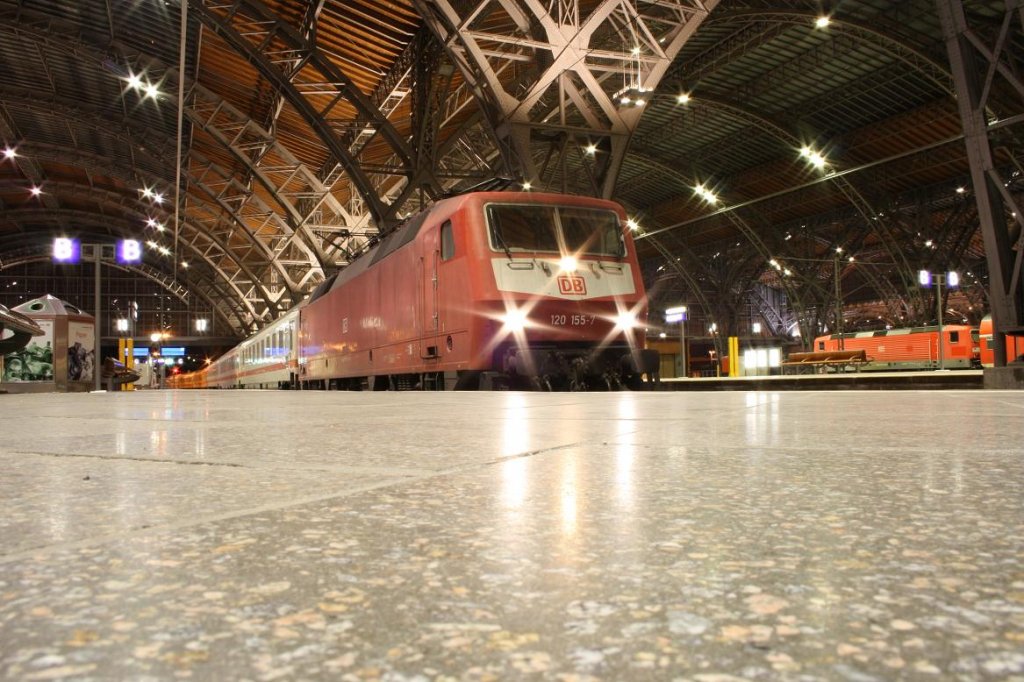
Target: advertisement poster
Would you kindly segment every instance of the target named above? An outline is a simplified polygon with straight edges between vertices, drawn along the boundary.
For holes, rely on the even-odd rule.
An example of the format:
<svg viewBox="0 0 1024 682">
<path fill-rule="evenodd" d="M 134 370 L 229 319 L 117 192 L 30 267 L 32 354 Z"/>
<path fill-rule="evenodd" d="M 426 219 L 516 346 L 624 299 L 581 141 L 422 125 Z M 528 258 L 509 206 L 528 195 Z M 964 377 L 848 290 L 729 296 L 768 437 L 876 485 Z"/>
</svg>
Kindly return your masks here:
<svg viewBox="0 0 1024 682">
<path fill-rule="evenodd" d="M 26 347 L 21 350 L 9 354 L 4 357 L 2 381 L 10 382 L 52 381 L 54 361 L 53 354 L 53 328 L 54 322 L 50 320 L 35 320 L 44 333 L 40 336 L 34 336 Z"/>
<path fill-rule="evenodd" d="M 68 334 L 68 381 L 92 381 L 95 363 L 94 338 L 94 325 L 90 322 L 77 322 L 69 321 Z"/>
</svg>

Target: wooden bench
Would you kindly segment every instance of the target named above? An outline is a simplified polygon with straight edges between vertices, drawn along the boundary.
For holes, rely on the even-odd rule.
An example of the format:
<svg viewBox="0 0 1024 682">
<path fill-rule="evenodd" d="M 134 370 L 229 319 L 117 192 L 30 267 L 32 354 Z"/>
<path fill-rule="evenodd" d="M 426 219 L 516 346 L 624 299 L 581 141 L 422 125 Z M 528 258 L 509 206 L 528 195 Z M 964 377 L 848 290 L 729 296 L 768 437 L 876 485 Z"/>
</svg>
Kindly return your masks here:
<svg viewBox="0 0 1024 682">
<path fill-rule="evenodd" d="M 787 367 L 806 368 L 812 368 L 812 371 L 827 371 L 831 368 L 838 372 L 852 366 L 858 372 L 861 365 L 871 362 L 872 358 L 867 357 L 865 349 L 847 350 L 796 352 L 790 354 L 786 361 L 781 363 L 784 374 Z"/>
<path fill-rule="evenodd" d="M 111 357 L 107 357 L 104 361 L 101 372 L 101 378 L 107 386 L 107 390 L 112 392 L 119 389 L 121 385 L 133 383 L 139 380 L 140 375 L 132 369 L 127 368 L 124 364 Z"/>
</svg>

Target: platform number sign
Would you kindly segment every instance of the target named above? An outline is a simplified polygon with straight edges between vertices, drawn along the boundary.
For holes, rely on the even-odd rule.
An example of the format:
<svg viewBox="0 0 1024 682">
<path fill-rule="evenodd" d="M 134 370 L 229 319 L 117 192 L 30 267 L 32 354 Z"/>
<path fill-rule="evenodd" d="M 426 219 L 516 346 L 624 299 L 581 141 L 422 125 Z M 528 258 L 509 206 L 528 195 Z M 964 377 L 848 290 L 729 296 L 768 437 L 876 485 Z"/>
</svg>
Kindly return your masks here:
<svg viewBox="0 0 1024 682">
<path fill-rule="evenodd" d="M 117 249 L 117 262 L 123 264 L 128 265 L 139 264 L 142 260 L 142 247 L 139 241 L 131 239 L 118 240 Z"/>
<path fill-rule="evenodd" d="M 81 247 L 78 239 L 66 238 L 55 238 L 53 245 L 53 261 L 57 263 L 74 264 L 80 262 L 81 251 Z"/>
</svg>

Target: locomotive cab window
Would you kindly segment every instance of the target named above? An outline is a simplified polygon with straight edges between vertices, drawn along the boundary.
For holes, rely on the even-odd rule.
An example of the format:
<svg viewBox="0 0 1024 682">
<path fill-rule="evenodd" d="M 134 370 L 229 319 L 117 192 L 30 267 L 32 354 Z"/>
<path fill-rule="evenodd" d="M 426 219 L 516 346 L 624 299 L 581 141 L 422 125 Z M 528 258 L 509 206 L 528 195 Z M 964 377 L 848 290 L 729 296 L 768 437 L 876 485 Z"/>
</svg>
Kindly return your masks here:
<svg viewBox="0 0 1024 682">
<path fill-rule="evenodd" d="M 452 259 L 455 255 L 455 245 L 452 225 L 451 221 L 446 221 L 441 228 L 441 260 L 446 261 Z"/>
<path fill-rule="evenodd" d="M 949 331 L 949 343 L 954 344 L 959 343 L 959 331 Z"/>
<path fill-rule="evenodd" d="M 489 236 L 492 250 L 508 252 L 560 252 L 621 257 L 625 255 L 624 241 L 618 215 L 608 210 L 561 206 L 490 204 L 486 212 Z"/>
</svg>

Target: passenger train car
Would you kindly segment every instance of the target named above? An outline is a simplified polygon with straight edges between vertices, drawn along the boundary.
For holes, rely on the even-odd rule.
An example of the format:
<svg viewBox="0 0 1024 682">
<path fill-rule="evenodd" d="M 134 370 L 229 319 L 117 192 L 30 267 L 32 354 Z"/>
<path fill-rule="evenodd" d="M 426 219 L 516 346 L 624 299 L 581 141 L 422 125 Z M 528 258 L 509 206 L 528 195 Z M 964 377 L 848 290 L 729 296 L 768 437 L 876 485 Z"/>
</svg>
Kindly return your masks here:
<svg viewBox="0 0 1024 682">
<path fill-rule="evenodd" d="M 981 321 L 978 329 L 979 337 L 980 363 L 984 367 L 995 367 L 995 357 L 993 335 L 993 321 L 991 315 L 986 315 Z M 1024 355 L 1024 338 L 1011 336 L 1006 336 L 1006 362 L 1010 363 Z"/>
<path fill-rule="evenodd" d="M 445 199 L 400 225 L 336 275 L 323 282 L 303 305 L 217 360 L 197 376 L 177 376 L 172 385 L 332 388 L 533 388 L 577 390 L 626 386 L 639 380 L 638 351 L 643 347 L 646 299 L 635 249 L 622 207 L 612 202 L 593 198 L 525 192 L 477 192 Z"/>
<path fill-rule="evenodd" d="M 831 351 L 840 350 L 840 335 L 844 350 L 865 350 L 869 361 L 861 369 L 870 370 L 930 369 L 939 367 L 938 326 L 919 327 L 838 334 L 817 337 L 814 342 L 814 351 Z M 942 325 L 942 344 L 943 364 L 947 369 L 966 368 L 978 367 L 979 350 L 970 327 L 962 325 Z"/>
</svg>

